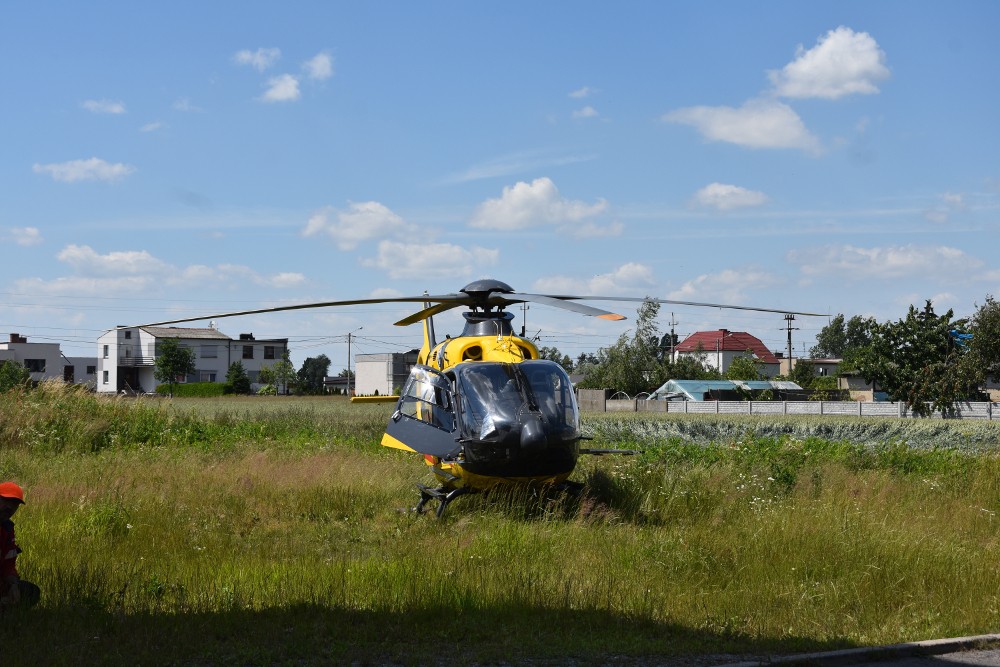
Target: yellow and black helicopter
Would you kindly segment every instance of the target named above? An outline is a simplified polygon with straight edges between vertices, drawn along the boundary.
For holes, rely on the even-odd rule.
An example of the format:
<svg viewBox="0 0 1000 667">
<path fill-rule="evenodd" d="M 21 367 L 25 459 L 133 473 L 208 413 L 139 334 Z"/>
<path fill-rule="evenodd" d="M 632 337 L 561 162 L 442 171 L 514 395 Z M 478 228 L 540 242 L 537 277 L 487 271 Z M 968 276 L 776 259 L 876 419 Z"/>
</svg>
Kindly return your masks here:
<svg viewBox="0 0 1000 667">
<path fill-rule="evenodd" d="M 584 301 L 654 302 L 790 314 L 816 315 L 776 309 L 633 297 L 552 295 L 518 293 L 504 282 L 485 278 L 468 284 L 459 293 L 320 302 L 226 313 L 150 323 L 147 327 L 226 317 L 311 308 L 386 303 L 422 303 L 423 309 L 395 323 L 398 327 L 423 322 L 424 342 L 399 396 L 355 399 L 397 402 L 380 444 L 422 455 L 441 485 L 435 489 L 419 484 L 421 497 L 414 510 L 421 512 L 429 501 L 438 500 L 437 514 L 440 518 L 448 504 L 459 496 L 507 484 L 548 486 L 566 484 L 581 454 L 634 454 L 634 450 L 581 449 L 580 412 L 569 376 L 559 364 L 540 358 L 538 348 L 523 334 L 515 334 L 508 306 L 530 302 L 552 306 L 607 320 L 624 320 L 622 315 L 580 303 Z M 458 307 L 467 307 L 463 333 L 437 341 L 432 316 Z"/>
</svg>

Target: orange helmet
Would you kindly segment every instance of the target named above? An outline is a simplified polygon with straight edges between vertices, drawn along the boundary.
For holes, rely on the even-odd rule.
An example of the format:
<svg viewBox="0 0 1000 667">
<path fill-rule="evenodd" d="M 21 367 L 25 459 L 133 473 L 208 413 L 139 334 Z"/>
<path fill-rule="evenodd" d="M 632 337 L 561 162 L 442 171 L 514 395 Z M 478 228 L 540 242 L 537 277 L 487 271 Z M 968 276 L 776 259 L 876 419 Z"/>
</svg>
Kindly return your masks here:
<svg viewBox="0 0 1000 667">
<path fill-rule="evenodd" d="M 22 488 L 14 482 L 4 482 L 0 484 L 0 497 L 17 500 L 20 504 L 24 504 L 24 494 Z"/>
</svg>

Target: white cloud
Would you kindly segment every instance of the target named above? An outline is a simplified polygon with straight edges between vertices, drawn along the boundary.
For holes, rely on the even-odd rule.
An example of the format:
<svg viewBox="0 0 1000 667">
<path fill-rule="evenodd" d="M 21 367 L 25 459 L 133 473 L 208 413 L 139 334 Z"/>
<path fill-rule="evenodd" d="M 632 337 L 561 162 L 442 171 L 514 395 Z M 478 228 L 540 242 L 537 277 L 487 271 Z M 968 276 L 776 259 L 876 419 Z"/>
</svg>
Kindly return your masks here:
<svg viewBox="0 0 1000 667">
<path fill-rule="evenodd" d="M 373 259 L 362 260 L 362 265 L 386 272 L 390 278 L 397 279 L 420 278 L 425 279 L 456 278 L 467 277 L 487 266 L 498 264 L 499 250 L 476 247 L 468 249 L 456 245 L 444 243 L 437 244 L 433 243 L 411 244 L 389 241 L 383 241 L 379 243 L 377 256 Z"/>
<path fill-rule="evenodd" d="M 788 255 L 789 261 L 798 265 L 805 275 L 833 277 L 853 281 L 935 277 L 939 279 L 948 277 L 967 276 L 973 271 L 977 271 L 983 266 L 983 262 L 959 249 L 945 246 L 917 246 L 912 244 L 903 246 L 877 247 L 864 248 L 850 245 L 829 246 L 792 251 Z"/>
<path fill-rule="evenodd" d="M 18 245 L 26 247 L 41 244 L 43 241 L 39 230 L 34 227 L 16 227 L 9 229 L 8 235 L 11 240 Z"/>
<path fill-rule="evenodd" d="M 358 203 L 349 202 L 349 210 L 340 211 L 332 207 L 328 207 L 312 215 L 302 233 L 306 237 L 324 233 L 328 234 L 341 250 L 353 250 L 362 242 L 391 235 L 413 233 L 416 229 L 380 202 L 370 201 Z"/>
<path fill-rule="evenodd" d="M 764 193 L 747 189 L 739 186 L 714 182 L 702 188 L 695 193 L 692 199 L 692 205 L 702 207 L 714 208 L 721 211 L 727 211 L 733 209 L 760 206 L 767 203 L 768 198 Z"/>
<path fill-rule="evenodd" d="M 539 279 L 533 284 L 533 292 L 562 295 L 605 296 L 633 296 L 647 292 L 656 285 L 652 271 L 648 266 L 638 263 L 627 263 L 618 267 L 609 273 L 597 275 L 585 280 L 577 276 L 551 276 Z"/>
<path fill-rule="evenodd" d="M 141 132 L 152 132 L 161 129 L 166 126 L 162 122 L 158 121 L 154 121 L 143 125 L 139 128 Z"/>
<path fill-rule="evenodd" d="M 86 100 L 81 105 L 84 109 L 93 113 L 106 114 L 122 114 L 126 113 L 125 105 L 120 101 L 104 100 Z"/>
<path fill-rule="evenodd" d="M 72 244 L 67 246 L 57 254 L 57 259 L 68 264 L 80 275 L 89 277 L 154 275 L 159 276 L 168 274 L 172 270 L 170 265 L 153 257 L 148 251 L 114 251 L 102 256 L 89 246 Z"/>
<path fill-rule="evenodd" d="M 259 48 L 255 51 L 246 50 L 242 50 L 233 55 L 233 59 L 237 64 L 244 65 L 249 65 L 258 71 L 262 72 L 270 67 L 279 59 L 281 54 L 280 49 L 271 47 L 273 48 Z"/>
<path fill-rule="evenodd" d="M 806 128 L 800 117 L 788 106 L 778 101 L 758 98 L 749 101 L 739 108 L 724 106 L 715 107 L 701 106 L 684 108 L 662 115 L 663 121 L 694 126 L 707 140 L 728 142 L 751 148 L 785 148 L 800 149 L 816 153 L 821 149 L 820 142 Z"/>
<path fill-rule="evenodd" d="M 781 285 L 782 281 L 775 275 L 753 267 L 747 267 L 740 269 L 728 269 L 709 274 L 703 274 L 685 283 L 677 290 L 670 292 L 667 298 L 673 300 L 731 304 L 738 305 L 743 302 L 748 291 L 761 290 L 770 287 Z"/>
<path fill-rule="evenodd" d="M 308 77 L 313 80 L 324 80 L 329 78 L 334 74 L 332 57 L 327 52 L 321 52 L 303 64 Z"/>
<path fill-rule="evenodd" d="M 298 100 L 301 96 L 298 79 L 294 76 L 289 74 L 284 74 L 269 79 L 267 84 L 268 88 L 265 92 L 259 99 L 265 102 L 285 102 Z"/>
<path fill-rule="evenodd" d="M 469 223 L 471 227 L 485 229 L 508 230 L 523 229 L 540 225 L 578 222 L 604 213 L 608 207 L 607 202 L 601 198 L 594 205 L 562 198 L 553 182 L 547 176 L 535 180 L 531 183 L 519 182 L 512 186 L 504 187 L 501 198 L 489 199 L 478 206 Z"/>
<path fill-rule="evenodd" d="M 578 119 L 597 118 L 601 116 L 593 107 L 588 105 L 581 109 L 577 110 L 572 113 L 572 117 Z"/>
<path fill-rule="evenodd" d="M 580 88 L 570 92 L 569 97 L 576 99 L 582 99 L 588 97 L 596 92 L 595 90 L 587 86 L 584 86 Z"/>
<path fill-rule="evenodd" d="M 818 39 L 816 46 L 808 50 L 799 44 L 796 59 L 779 71 L 769 71 L 768 76 L 774 87 L 774 93 L 780 97 L 834 99 L 853 94 L 872 94 L 880 92 L 877 83 L 890 77 L 890 71 L 886 65 L 886 56 L 877 43 L 867 32 L 856 33 L 849 28 L 841 26 Z"/>
<path fill-rule="evenodd" d="M 74 275 L 47 281 L 36 279 L 21 280 L 18 284 L 42 294 L 102 295 L 113 293 L 157 292 L 159 287 L 199 287 L 253 284 L 262 287 L 279 289 L 301 285 L 307 280 L 301 273 L 281 272 L 269 275 L 261 274 L 246 266 L 233 264 L 221 264 L 214 267 L 199 265 L 176 267 L 144 250 L 116 251 L 100 254 L 88 245 L 68 245 L 56 255 L 58 259 L 71 267 Z"/>
<path fill-rule="evenodd" d="M 33 165 L 34 173 L 48 173 L 54 180 L 65 182 L 88 181 L 96 181 L 115 182 L 136 171 L 136 167 L 122 163 L 110 163 L 95 157 L 84 160 L 75 160 L 62 163 L 42 164 Z"/>
</svg>

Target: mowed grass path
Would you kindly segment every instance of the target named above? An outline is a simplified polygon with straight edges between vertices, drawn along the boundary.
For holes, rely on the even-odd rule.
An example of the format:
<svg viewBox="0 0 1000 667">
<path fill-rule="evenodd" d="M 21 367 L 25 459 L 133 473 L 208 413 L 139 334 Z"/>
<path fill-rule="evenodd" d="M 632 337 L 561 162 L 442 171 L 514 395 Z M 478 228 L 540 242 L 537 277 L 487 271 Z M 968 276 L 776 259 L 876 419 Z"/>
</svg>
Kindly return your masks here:
<svg viewBox="0 0 1000 667">
<path fill-rule="evenodd" d="M 466 497 L 453 504 L 443 520 L 402 511 L 416 501 L 415 481 L 431 482 L 420 458 L 377 445 L 388 406 L 349 407 L 335 399 L 231 399 L 215 401 L 107 402 L 45 388 L 39 395 L 0 398 L 0 475 L 24 483 L 30 503 L 16 515 L 24 575 L 43 586 L 43 603 L 29 613 L 7 614 L 0 629 L 3 665 L 161 665 L 488 664 L 510 662 L 600 664 L 613 658 L 652 663 L 696 655 L 763 655 L 991 632 L 1000 627 L 999 463 L 988 446 L 975 455 L 890 444 L 882 448 L 816 439 L 742 437 L 702 447 L 651 436 L 649 425 L 635 427 L 642 457 L 583 459 L 575 477 L 589 486 L 580 500 L 516 493 Z M 587 418 L 596 434 L 604 429 L 596 416 Z"/>
</svg>

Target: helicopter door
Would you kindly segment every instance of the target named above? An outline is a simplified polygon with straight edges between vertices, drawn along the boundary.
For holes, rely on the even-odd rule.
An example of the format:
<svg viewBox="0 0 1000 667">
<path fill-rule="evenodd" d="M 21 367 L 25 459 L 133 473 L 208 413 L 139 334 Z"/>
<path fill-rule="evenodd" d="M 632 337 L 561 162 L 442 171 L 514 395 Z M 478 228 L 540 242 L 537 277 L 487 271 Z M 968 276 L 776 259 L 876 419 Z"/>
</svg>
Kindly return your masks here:
<svg viewBox="0 0 1000 667">
<path fill-rule="evenodd" d="M 419 453 L 445 458 L 456 453 L 460 447 L 457 441 L 452 383 L 445 375 L 430 367 L 418 365 L 413 367 L 402 392 L 396 408 L 387 426 L 383 444 L 410 449 Z"/>
</svg>

